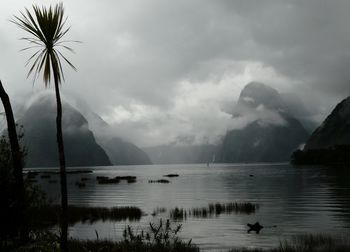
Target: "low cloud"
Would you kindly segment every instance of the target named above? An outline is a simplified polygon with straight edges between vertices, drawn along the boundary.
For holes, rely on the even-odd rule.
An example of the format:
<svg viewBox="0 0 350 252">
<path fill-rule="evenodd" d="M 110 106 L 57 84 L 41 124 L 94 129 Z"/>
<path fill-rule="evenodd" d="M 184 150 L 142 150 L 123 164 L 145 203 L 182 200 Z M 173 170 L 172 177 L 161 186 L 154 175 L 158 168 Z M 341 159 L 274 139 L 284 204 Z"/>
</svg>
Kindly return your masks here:
<svg viewBox="0 0 350 252">
<path fill-rule="evenodd" d="M 151 0 L 144 2 L 133 0 L 111 1 L 76 0 L 64 2 L 69 23 L 72 27 L 67 39 L 81 40 L 82 44 L 72 45 L 77 53 L 68 56 L 78 69 L 77 73 L 65 67 L 66 82 L 62 86 L 62 94 L 67 97 L 79 97 L 90 109 L 103 117 L 119 135 L 143 146 L 174 142 L 214 142 L 229 129 L 242 127 L 254 118 L 261 117 L 274 123 L 279 121 L 275 114 L 261 116 L 257 114 L 248 118 L 232 118 L 231 113 L 243 86 L 253 80 L 272 86 L 281 93 L 287 92 L 296 94 L 308 108 L 309 114 L 305 116 L 319 124 L 338 102 L 350 93 L 350 72 L 348 68 L 350 61 L 350 17 L 348 13 L 350 1 L 288 0 L 284 1 L 272 0 L 233 1 L 183 0 L 169 2 L 161 0 Z M 24 66 L 29 54 L 17 52 L 28 45 L 19 40 L 25 34 L 7 20 L 26 8 L 30 8 L 33 2 L 28 0 L 11 1 L 3 0 L 0 4 L 0 25 L 2 54 L 0 61 L 0 76 L 15 105 L 26 103 L 29 97 L 45 89 L 40 77 L 33 87 L 32 79 L 26 79 L 27 70 Z M 36 0 L 36 4 L 49 4 L 44 0 Z M 21 114 L 19 105 L 15 108 Z"/>
</svg>

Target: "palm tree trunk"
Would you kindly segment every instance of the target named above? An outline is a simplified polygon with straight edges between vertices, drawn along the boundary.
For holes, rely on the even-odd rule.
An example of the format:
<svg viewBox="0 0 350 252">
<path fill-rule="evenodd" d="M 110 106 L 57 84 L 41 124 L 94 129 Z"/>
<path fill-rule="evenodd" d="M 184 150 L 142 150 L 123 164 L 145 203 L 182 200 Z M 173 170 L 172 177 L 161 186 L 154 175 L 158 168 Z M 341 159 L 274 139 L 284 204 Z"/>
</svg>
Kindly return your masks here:
<svg viewBox="0 0 350 252">
<path fill-rule="evenodd" d="M 55 85 L 55 89 L 57 108 L 56 126 L 57 128 L 57 139 L 58 149 L 60 168 L 60 172 L 61 194 L 61 205 L 62 209 L 60 226 L 61 224 L 61 252 L 68 252 L 68 228 L 67 213 L 68 203 L 67 188 L 66 169 L 64 149 L 62 129 L 62 105 L 60 95 L 59 85 L 58 78 L 58 71 L 53 63 L 53 70 Z"/>
<path fill-rule="evenodd" d="M 0 97 L 2 101 L 5 112 L 7 122 L 8 134 L 10 142 L 12 159 L 13 170 L 13 174 L 15 179 L 15 188 L 14 186 L 15 194 L 15 202 L 14 206 L 15 216 L 19 219 L 14 220 L 20 225 L 23 225 L 24 219 L 25 195 L 25 191 L 24 187 L 22 170 L 23 166 L 21 153 L 16 130 L 16 126 L 12 109 L 9 97 L 3 87 L 0 80 Z M 22 228 L 21 233 L 21 238 L 24 238 L 25 235 Z"/>
</svg>

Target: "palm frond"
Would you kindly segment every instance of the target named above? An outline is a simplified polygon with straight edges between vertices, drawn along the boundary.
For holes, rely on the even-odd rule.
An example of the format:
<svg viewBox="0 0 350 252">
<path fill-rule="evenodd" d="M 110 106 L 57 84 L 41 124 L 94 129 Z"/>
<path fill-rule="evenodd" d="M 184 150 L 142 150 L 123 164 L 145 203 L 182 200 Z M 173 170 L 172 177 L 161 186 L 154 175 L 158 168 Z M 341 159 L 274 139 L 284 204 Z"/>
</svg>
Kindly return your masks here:
<svg viewBox="0 0 350 252">
<path fill-rule="evenodd" d="M 27 41 L 31 46 L 22 49 L 21 51 L 24 51 L 41 47 L 42 49 L 35 52 L 27 61 L 26 65 L 31 64 L 27 77 L 34 73 L 34 81 L 41 72 L 46 87 L 51 81 L 53 76 L 60 84 L 64 77 L 63 69 L 61 59 L 69 65 L 72 69 L 77 70 L 75 66 L 57 49 L 62 48 L 74 53 L 73 49 L 65 45 L 66 42 L 78 42 L 76 41 L 61 40 L 69 31 L 71 27 L 65 28 L 65 26 L 67 19 L 64 15 L 63 3 L 55 4 L 55 8 L 51 6 L 47 8 L 43 6 L 41 7 L 34 5 L 32 14 L 26 7 L 24 12 L 20 12 L 20 16 L 15 16 L 10 21 L 15 24 L 20 28 L 30 34 L 33 37 L 24 37 L 20 39 Z"/>
<path fill-rule="evenodd" d="M 76 71 L 77 71 L 76 67 L 63 55 L 60 51 L 57 51 L 62 58 L 68 63 L 69 66 L 70 64 L 71 68 L 72 68 Z"/>
</svg>

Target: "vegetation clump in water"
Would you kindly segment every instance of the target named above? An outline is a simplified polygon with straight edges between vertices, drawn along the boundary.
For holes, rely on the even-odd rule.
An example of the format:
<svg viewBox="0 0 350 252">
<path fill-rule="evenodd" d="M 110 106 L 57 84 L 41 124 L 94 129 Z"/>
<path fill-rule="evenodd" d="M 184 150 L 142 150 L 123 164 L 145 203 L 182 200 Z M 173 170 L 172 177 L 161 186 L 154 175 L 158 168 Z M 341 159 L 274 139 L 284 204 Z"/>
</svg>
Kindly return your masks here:
<svg viewBox="0 0 350 252">
<path fill-rule="evenodd" d="M 149 180 L 148 183 L 170 183 L 170 181 L 165 179 L 161 179 L 157 180 Z"/>
<path fill-rule="evenodd" d="M 158 207 L 154 209 L 151 215 L 154 216 L 158 215 L 159 214 L 164 213 L 168 210 L 166 208 L 162 207 Z"/>
<path fill-rule="evenodd" d="M 179 177 L 179 174 L 166 174 L 168 175 L 164 175 L 164 177 L 169 177 L 170 178 L 175 177 Z"/>
<path fill-rule="evenodd" d="M 136 181 L 136 176 L 116 176 L 115 179 L 122 180 L 126 180 L 128 184 L 129 183 L 135 183 Z"/>
<path fill-rule="evenodd" d="M 99 220 L 106 221 L 123 221 L 121 220 L 138 221 L 142 216 L 142 212 L 140 208 L 128 206 L 126 207 L 114 207 L 112 208 L 96 207 L 70 206 L 69 205 L 67 214 L 68 216 L 68 223 L 72 225 L 79 222 L 85 223 L 86 222 L 93 223 Z M 31 226 L 41 228 L 46 227 L 53 226 L 59 223 L 60 206 L 56 205 L 46 206 L 28 209 L 28 218 L 31 222 Z"/>
<path fill-rule="evenodd" d="M 206 207 L 190 208 L 192 209 L 176 208 L 170 211 L 170 218 L 174 220 L 185 220 L 189 217 L 202 218 L 208 218 L 222 214 L 229 214 L 233 213 L 240 214 L 250 214 L 254 213 L 259 207 L 260 205 L 247 202 L 232 202 L 230 203 L 223 203 L 225 204 L 217 203 L 211 203 Z"/>
<path fill-rule="evenodd" d="M 136 176 L 116 176 L 115 179 L 124 180 L 136 180 Z"/>
<path fill-rule="evenodd" d="M 96 177 L 98 178 L 97 180 L 98 184 L 116 184 L 120 182 L 120 180 L 115 178 L 110 178 L 106 177 L 100 178 Z"/>
</svg>

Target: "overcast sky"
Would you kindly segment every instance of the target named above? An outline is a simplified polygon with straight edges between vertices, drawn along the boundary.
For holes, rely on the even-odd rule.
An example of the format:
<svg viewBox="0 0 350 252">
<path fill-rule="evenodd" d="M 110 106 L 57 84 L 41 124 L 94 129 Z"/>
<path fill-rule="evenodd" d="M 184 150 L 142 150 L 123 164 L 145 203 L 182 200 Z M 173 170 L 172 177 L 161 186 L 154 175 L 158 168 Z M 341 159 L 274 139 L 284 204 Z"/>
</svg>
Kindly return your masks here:
<svg viewBox="0 0 350 252">
<path fill-rule="evenodd" d="M 350 94 L 350 0 L 344 0 L 263 0 L 179 0 L 175 1 L 157 0 L 76 0 L 64 2 L 68 22 L 72 27 L 68 39 L 82 40 L 82 44 L 72 44 L 77 54 L 66 53 L 77 68 L 78 73 L 66 67 L 66 81 L 63 85 L 63 95 L 67 97 L 77 96 L 112 125 L 118 134 L 142 146 L 168 143 L 180 138 L 190 137 L 196 142 L 211 141 L 225 133 L 229 125 L 236 124 L 224 108 L 236 101 L 242 88 L 250 81 L 259 81 L 274 87 L 281 93 L 288 92 L 296 93 L 310 108 L 314 120 L 321 121 L 336 103 Z M 28 54 L 19 52 L 26 44 L 18 39 L 26 35 L 8 20 L 34 3 L 47 5 L 57 1 L 0 0 L 0 77 L 12 98 L 18 101 L 27 102 L 30 94 L 35 94 L 45 89 L 42 80 L 37 80 L 33 86 L 32 78 L 26 79 L 28 69 L 24 66 Z"/>
</svg>

